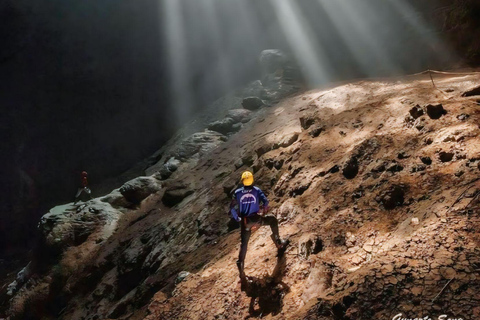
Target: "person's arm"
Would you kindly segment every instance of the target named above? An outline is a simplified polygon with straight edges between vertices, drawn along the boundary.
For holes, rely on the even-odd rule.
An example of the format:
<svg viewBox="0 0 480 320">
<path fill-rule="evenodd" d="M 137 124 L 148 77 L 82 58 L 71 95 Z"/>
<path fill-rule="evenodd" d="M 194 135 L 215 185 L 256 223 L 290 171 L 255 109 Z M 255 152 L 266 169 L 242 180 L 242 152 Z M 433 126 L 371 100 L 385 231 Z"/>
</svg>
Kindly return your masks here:
<svg viewBox="0 0 480 320">
<path fill-rule="evenodd" d="M 230 204 L 230 214 L 233 219 L 239 222 L 241 221 L 241 218 L 240 218 L 238 213 L 239 207 L 238 203 L 236 199 L 236 195 L 234 194 L 232 198 L 232 200 Z"/>
<path fill-rule="evenodd" d="M 260 204 L 264 205 L 263 206 L 263 213 L 267 213 L 269 208 L 269 206 L 268 208 L 269 202 L 267 198 L 263 192 L 260 188 L 257 188 L 258 192 L 258 195 L 260 200 Z"/>
</svg>

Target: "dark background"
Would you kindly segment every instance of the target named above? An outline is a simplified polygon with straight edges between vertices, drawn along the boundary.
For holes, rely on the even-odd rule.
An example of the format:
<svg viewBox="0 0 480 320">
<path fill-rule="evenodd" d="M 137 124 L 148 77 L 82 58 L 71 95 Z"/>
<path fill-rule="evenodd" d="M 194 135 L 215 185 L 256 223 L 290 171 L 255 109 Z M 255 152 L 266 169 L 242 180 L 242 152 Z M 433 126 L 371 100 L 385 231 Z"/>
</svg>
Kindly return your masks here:
<svg viewBox="0 0 480 320">
<path fill-rule="evenodd" d="M 5 0 L 0 3 L 0 73 L 1 141 L 0 258 L 31 246 L 35 238 L 35 228 L 40 216 L 54 205 L 72 201 L 80 181 L 80 171 L 87 170 L 92 189 L 106 179 L 118 175 L 159 148 L 185 119 L 175 118 L 168 58 L 162 8 L 159 0 L 121 1 L 117 0 L 47 1 Z M 255 41 L 246 32 L 237 16 L 231 12 L 228 1 L 218 1 L 220 48 L 210 45 L 211 31 L 198 24 L 197 7 L 202 1 L 183 1 L 189 74 L 184 91 L 193 97 L 189 112 L 191 116 L 208 103 L 233 89 L 259 77 L 257 58 L 262 49 L 277 48 L 292 51 L 268 2 L 247 0 L 253 9 L 250 14 Z M 409 26 L 390 16 L 389 9 L 379 4 L 379 10 L 386 15 L 379 23 L 394 24 L 399 28 L 377 35 L 385 51 L 403 73 L 417 72 L 427 68 L 445 69 L 466 65 L 478 65 L 480 5 L 474 1 L 411 1 L 422 17 L 428 22 L 437 24 L 431 33 L 445 38 L 458 57 L 445 64 L 445 57 L 424 43 Z M 323 46 L 333 73 L 332 81 L 356 78 L 367 75 L 341 41 L 327 14 L 318 7 L 313 10 L 309 0 L 298 1 L 304 17 L 311 25 Z M 229 87 L 225 86 L 217 73 L 213 71 L 220 54 L 228 57 Z M 389 75 L 378 71 L 375 76 Z M 373 4 L 386 2 L 369 0 Z"/>
</svg>

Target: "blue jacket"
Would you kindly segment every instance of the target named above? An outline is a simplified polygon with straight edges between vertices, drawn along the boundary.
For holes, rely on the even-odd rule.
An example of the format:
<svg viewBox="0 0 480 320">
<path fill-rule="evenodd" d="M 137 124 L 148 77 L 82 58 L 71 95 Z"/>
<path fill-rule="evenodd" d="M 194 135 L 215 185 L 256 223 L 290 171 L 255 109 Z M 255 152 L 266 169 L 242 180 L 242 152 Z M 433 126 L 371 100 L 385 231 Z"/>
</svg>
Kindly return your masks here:
<svg viewBox="0 0 480 320">
<path fill-rule="evenodd" d="M 241 221 L 241 217 L 248 217 L 257 214 L 260 208 L 260 204 L 263 204 L 263 206 L 268 206 L 268 201 L 265 195 L 261 189 L 257 187 L 253 186 L 254 187 L 242 187 L 237 189 L 234 193 L 232 201 L 230 208 L 230 211 L 232 218 L 238 221 Z"/>
</svg>

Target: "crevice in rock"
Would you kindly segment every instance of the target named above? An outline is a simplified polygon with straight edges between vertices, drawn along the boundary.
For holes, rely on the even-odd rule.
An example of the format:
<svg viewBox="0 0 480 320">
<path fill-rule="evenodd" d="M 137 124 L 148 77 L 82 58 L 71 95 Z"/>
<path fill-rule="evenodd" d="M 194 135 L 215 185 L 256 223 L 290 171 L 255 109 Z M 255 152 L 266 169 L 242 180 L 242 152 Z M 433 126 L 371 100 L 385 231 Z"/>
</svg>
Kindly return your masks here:
<svg viewBox="0 0 480 320">
<path fill-rule="evenodd" d="M 453 160 L 454 154 L 450 152 L 440 152 L 439 154 L 439 158 L 441 162 L 449 162 Z"/>
<path fill-rule="evenodd" d="M 477 96 L 480 95 L 480 86 L 478 87 L 477 87 L 463 93 L 462 96 L 465 97 Z"/>
<path fill-rule="evenodd" d="M 405 200 L 405 187 L 403 186 L 396 185 L 383 192 L 377 197 L 376 201 L 381 204 L 382 204 L 385 209 L 390 210 L 403 205 Z"/>
<path fill-rule="evenodd" d="M 350 158 L 344 167 L 342 172 L 345 178 L 350 180 L 355 178 L 357 175 L 359 171 L 359 166 L 358 161 L 356 157 L 351 157 L 353 158 Z"/>
</svg>

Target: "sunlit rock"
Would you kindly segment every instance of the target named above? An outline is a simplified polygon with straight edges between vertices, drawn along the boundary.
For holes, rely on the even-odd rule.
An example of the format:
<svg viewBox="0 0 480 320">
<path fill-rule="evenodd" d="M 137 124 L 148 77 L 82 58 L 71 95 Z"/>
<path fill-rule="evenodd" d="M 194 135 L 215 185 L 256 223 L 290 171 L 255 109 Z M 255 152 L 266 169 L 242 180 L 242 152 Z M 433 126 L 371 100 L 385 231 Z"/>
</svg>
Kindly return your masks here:
<svg viewBox="0 0 480 320">
<path fill-rule="evenodd" d="M 208 125 L 208 129 L 214 131 L 218 132 L 225 135 L 239 130 L 239 128 L 235 126 L 236 122 L 233 118 L 228 117 L 221 120 L 213 122 Z"/>
<path fill-rule="evenodd" d="M 228 111 L 227 116 L 228 118 L 232 118 L 236 123 L 240 122 L 244 123 L 248 122 L 251 118 L 252 113 L 250 110 L 244 109 L 233 109 Z"/>
<path fill-rule="evenodd" d="M 134 204 L 138 204 L 150 195 L 160 190 L 161 186 L 155 178 L 151 177 L 139 177 L 126 183 L 119 189 L 120 193 L 124 196 L 126 200 Z"/>
</svg>

